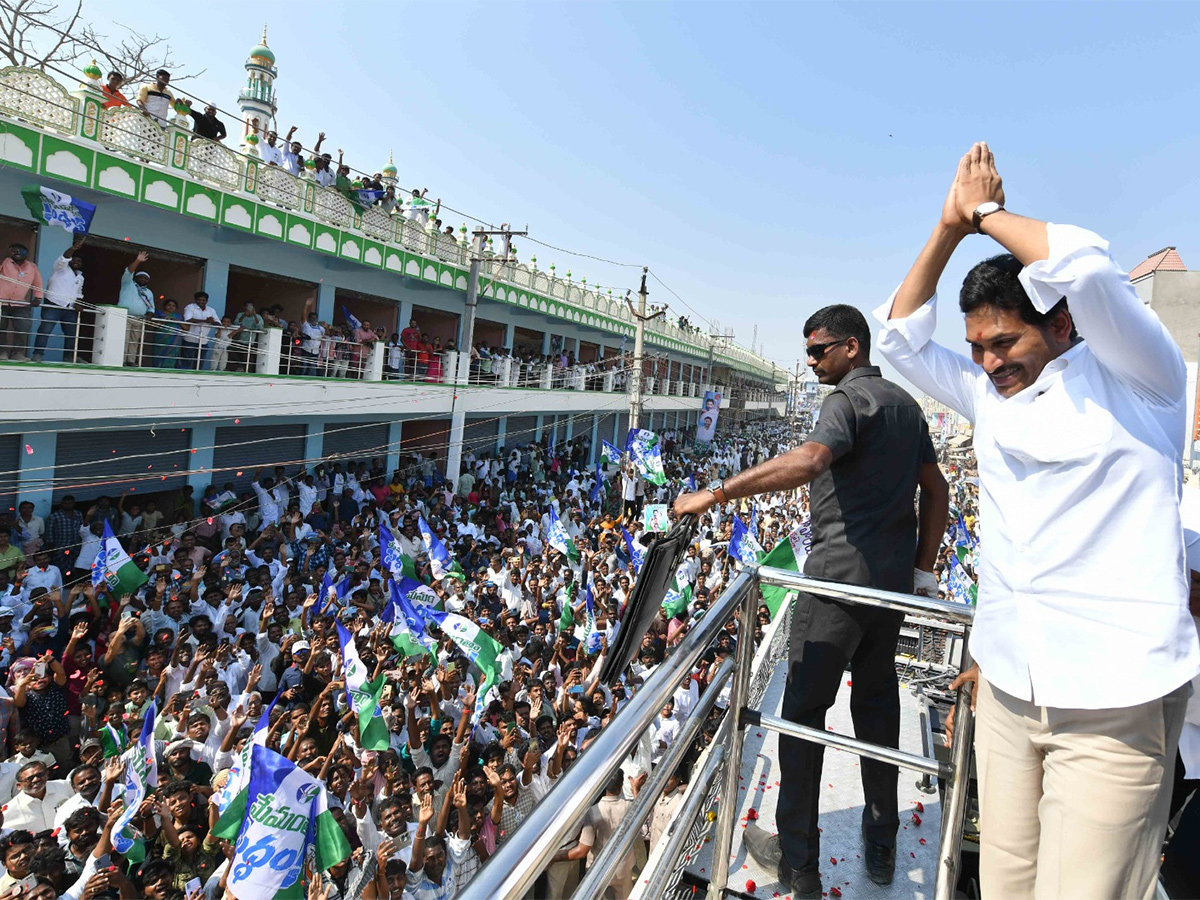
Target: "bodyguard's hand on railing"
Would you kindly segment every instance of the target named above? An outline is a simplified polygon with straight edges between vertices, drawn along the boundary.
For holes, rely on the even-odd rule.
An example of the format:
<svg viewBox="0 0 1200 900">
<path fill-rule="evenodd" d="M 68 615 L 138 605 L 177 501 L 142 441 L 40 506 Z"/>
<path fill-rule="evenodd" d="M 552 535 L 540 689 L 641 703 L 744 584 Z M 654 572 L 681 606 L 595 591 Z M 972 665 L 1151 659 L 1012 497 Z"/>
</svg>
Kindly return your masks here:
<svg viewBox="0 0 1200 900">
<path fill-rule="evenodd" d="M 978 664 L 973 664 L 970 669 L 956 677 L 950 684 L 950 691 L 956 691 L 964 685 L 971 683 L 971 711 L 974 712 L 976 708 L 980 672 Z M 949 747 L 952 745 L 954 716 L 954 707 L 952 706 L 944 724 L 945 732 L 945 746 Z"/>
</svg>

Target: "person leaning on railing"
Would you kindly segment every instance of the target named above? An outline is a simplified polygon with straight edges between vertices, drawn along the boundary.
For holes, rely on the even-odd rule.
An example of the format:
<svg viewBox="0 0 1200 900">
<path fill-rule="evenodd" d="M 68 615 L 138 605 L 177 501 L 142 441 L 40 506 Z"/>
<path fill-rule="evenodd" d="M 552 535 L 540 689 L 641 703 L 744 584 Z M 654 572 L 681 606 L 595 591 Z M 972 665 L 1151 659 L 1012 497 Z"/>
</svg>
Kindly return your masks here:
<svg viewBox="0 0 1200 900">
<path fill-rule="evenodd" d="M 1005 193 L 990 150 L 980 142 L 962 158 L 933 234 L 895 294 L 874 313 L 884 326 L 878 341 L 884 356 L 914 385 L 973 422 L 979 471 L 981 540 L 979 592 L 970 647 L 976 666 L 956 682 L 977 681 L 975 745 L 979 778 L 981 826 L 980 877 L 983 897 L 1151 897 L 1155 888 L 1167 818 L 1171 779 L 1190 681 L 1200 670 L 1200 645 L 1189 608 L 1178 497 L 1186 416 L 1186 369 L 1178 345 L 1109 254 L 1107 242 L 1088 230 L 1019 216 L 1004 209 Z M 1007 253 L 979 263 L 967 274 L 959 298 L 971 360 L 933 343 L 937 283 L 957 246 L 973 232 L 991 236 Z"/>
</svg>

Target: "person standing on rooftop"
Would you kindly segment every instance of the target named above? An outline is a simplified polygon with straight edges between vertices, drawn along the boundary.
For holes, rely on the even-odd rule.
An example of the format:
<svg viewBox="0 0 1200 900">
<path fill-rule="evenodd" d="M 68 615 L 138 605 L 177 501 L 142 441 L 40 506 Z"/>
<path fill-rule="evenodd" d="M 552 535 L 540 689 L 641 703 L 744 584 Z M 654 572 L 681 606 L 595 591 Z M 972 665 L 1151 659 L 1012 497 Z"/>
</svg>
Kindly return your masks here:
<svg viewBox="0 0 1200 900">
<path fill-rule="evenodd" d="M 157 122 L 160 126 L 165 128 L 168 124 L 168 120 L 174 101 L 174 96 L 168 86 L 171 78 L 170 73 L 163 69 L 156 71 L 155 82 L 142 85 L 137 94 L 136 101 L 139 108 Z"/>
</svg>

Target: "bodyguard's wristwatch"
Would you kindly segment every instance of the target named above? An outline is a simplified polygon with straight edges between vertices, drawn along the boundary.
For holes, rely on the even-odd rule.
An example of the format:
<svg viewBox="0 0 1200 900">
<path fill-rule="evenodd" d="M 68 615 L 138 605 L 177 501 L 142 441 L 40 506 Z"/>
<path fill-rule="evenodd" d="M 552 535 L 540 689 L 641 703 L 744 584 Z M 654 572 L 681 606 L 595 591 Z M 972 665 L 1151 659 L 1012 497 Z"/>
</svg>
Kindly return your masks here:
<svg viewBox="0 0 1200 900">
<path fill-rule="evenodd" d="M 725 492 L 723 484 L 723 480 L 717 480 L 708 484 L 707 489 L 712 493 L 719 503 L 723 504 L 730 501 Z"/>
<path fill-rule="evenodd" d="M 979 205 L 973 212 L 972 217 L 973 224 L 977 233 L 981 233 L 981 220 L 987 216 L 1005 210 L 1002 205 L 994 201 L 989 201 Z"/>
</svg>

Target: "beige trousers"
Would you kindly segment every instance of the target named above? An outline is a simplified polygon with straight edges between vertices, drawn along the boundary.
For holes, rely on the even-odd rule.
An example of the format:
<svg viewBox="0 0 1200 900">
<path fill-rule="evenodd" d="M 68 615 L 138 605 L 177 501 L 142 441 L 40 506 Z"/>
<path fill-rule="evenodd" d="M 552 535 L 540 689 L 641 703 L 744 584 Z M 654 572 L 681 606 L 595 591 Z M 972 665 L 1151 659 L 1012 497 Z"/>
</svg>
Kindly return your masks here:
<svg viewBox="0 0 1200 900">
<path fill-rule="evenodd" d="M 1098 710 L 1048 708 L 1015 698 L 980 679 L 975 738 L 981 813 L 980 884 L 984 900 L 1012 900 L 1016 898 L 1100 900 L 1153 897 L 1166 825 L 1174 762 L 1188 695 L 1188 684 L 1161 698 L 1134 707 Z"/>
<path fill-rule="evenodd" d="M 547 893 L 547 900 L 559 900 L 570 896 L 579 884 L 580 860 L 553 862 L 547 869 L 548 888 Z"/>
</svg>

